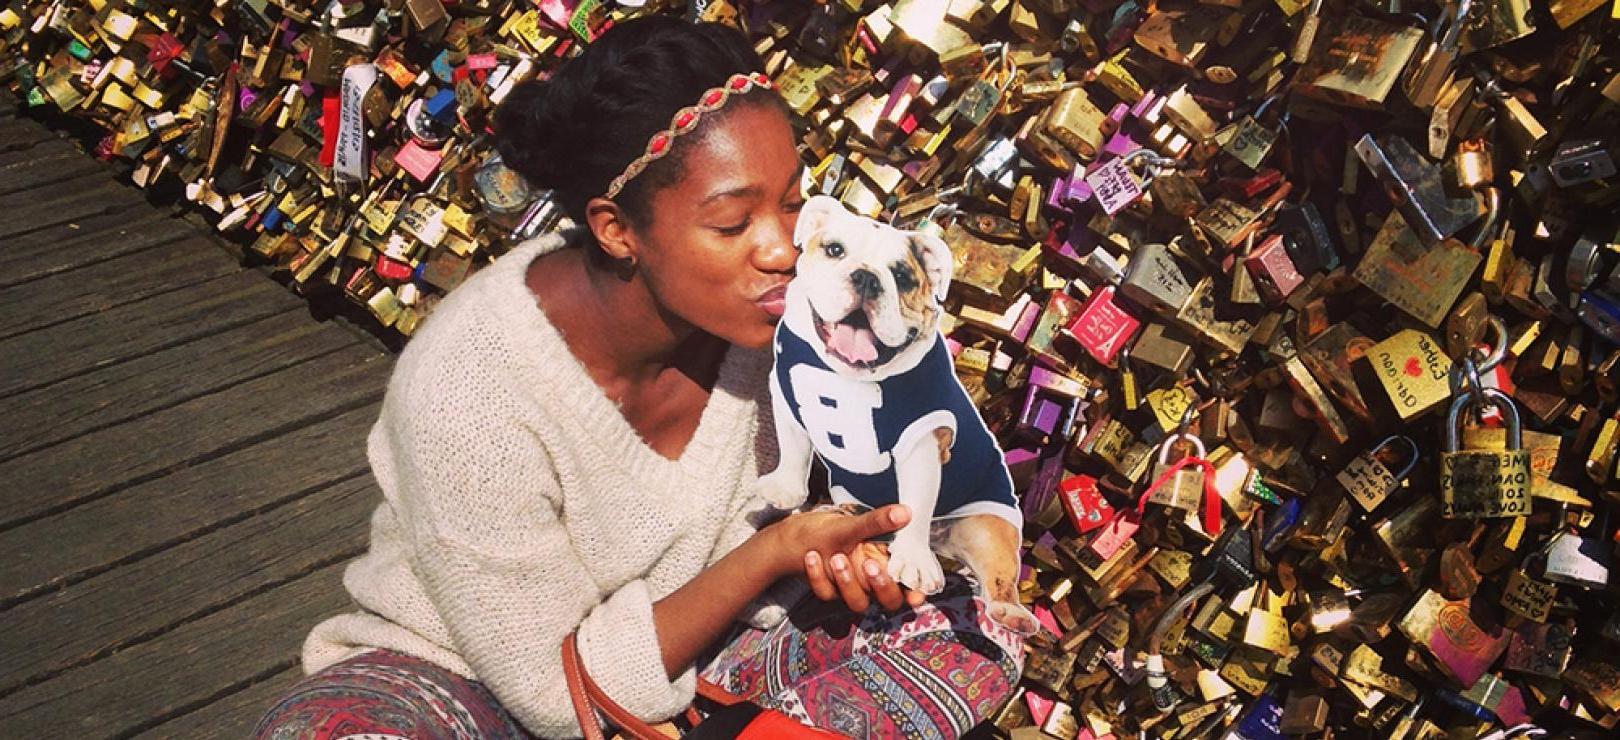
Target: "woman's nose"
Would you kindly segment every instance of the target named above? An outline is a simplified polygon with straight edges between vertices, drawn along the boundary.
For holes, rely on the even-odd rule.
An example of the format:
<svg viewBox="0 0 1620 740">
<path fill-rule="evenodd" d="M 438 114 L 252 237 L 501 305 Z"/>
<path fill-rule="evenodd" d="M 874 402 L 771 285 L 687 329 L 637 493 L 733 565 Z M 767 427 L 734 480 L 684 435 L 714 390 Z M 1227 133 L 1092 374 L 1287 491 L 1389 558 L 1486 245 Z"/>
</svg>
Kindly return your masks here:
<svg viewBox="0 0 1620 740">
<path fill-rule="evenodd" d="M 773 221 L 775 226 L 761 230 L 760 240 L 754 251 L 755 264 L 762 272 L 785 272 L 791 270 L 796 263 L 799 253 L 792 241 L 794 218 L 797 214 Z"/>
</svg>

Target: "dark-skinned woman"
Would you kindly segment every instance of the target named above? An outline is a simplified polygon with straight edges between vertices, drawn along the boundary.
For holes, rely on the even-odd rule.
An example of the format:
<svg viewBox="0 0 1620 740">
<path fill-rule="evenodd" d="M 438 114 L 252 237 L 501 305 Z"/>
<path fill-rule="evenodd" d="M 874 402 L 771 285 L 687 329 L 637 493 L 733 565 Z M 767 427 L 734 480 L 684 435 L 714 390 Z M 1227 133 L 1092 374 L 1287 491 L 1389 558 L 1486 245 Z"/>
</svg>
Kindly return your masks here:
<svg viewBox="0 0 1620 740">
<path fill-rule="evenodd" d="M 768 385 L 772 336 L 798 255 L 791 238 L 803 195 L 791 119 L 745 38 L 731 28 L 650 16 L 616 25 L 548 78 L 516 87 L 495 114 L 502 160 L 537 186 L 550 189 L 577 227 L 521 243 L 446 296 L 399 357 L 367 453 L 384 498 L 372 518 L 370 551 L 346 569 L 344 584 L 361 609 L 317 624 L 305 642 L 303 679 L 260 721 L 258 737 L 336 738 L 356 734 L 420 737 L 566 737 L 580 734 L 562 670 L 559 646 L 574 632 L 585 669 L 608 696 L 645 721 L 665 720 L 688 706 L 698 674 L 808 724 L 859 737 L 956 737 L 1005 701 L 1020 671 L 1021 638 L 996 625 L 960 578 L 926 601 L 889 580 L 881 551 L 866 541 L 902 527 L 912 514 L 899 505 L 856 514 L 838 511 L 774 512 L 753 492 L 756 479 L 777 464 Z M 805 579 L 814 594 L 768 630 L 751 603 L 784 577 Z"/>
</svg>

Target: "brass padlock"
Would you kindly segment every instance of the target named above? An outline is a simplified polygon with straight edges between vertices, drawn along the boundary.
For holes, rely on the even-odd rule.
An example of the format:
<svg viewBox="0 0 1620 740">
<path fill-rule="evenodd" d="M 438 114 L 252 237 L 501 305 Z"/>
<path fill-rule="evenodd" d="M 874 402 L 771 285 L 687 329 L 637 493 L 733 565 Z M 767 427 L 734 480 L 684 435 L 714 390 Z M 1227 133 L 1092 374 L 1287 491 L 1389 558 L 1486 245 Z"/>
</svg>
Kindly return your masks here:
<svg viewBox="0 0 1620 740">
<path fill-rule="evenodd" d="M 1459 395 L 1450 406 L 1447 419 L 1446 447 L 1441 456 L 1440 484 L 1442 499 L 1441 513 L 1444 518 L 1480 518 L 1529 516 L 1531 510 L 1529 462 L 1529 451 L 1522 449 L 1520 418 L 1516 405 L 1507 395 L 1493 388 L 1484 388 L 1481 393 L 1485 399 L 1502 410 L 1507 426 L 1507 448 L 1501 451 L 1459 450 L 1461 414 L 1475 402 L 1472 394 Z"/>
<path fill-rule="evenodd" d="M 1179 469 L 1167 480 L 1151 492 L 1147 501 L 1189 512 L 1198 512 L 1204 491 L 1204 473 L 1201 467 L 1188 465 Z M 1206 449 L 1199 438 L 1189 433 L 1169 435 L 1160 447 L 1157 463 L 1151 479 L 1156 482 L 1172 466 L 1169 457 L 1172 448 L 1179 440 L 1188 443 L 1193 447 L 1189 456 L 1200 460 L 1205 459 Z"/>
<path fill-rule="evenodd" d="M 1449 3 L 1442 9 L 1429 30 L 1430 39 L 1427 47 L 1408 65 L 1403 82 L 1403 88 L 1412 104 L 1422 110 L 1431 107 L 1450 74 L 1458 56 L 1460 36 L 1470 11 L 1472 0 L 1458 0 L 1454 5 Z"/>
<path fill-rule="evenodd" d="M 1282 604 L 1274 604 L 1269 585 L 1265 580 L 1257 581 L 1255 598 L 1245 622 L 1242 640 L 1246 645 L 1259 648 L 1279 657 L 1287 653 L 1292 644 L 1287 620 L 1282 616 Z"/>
</svg>

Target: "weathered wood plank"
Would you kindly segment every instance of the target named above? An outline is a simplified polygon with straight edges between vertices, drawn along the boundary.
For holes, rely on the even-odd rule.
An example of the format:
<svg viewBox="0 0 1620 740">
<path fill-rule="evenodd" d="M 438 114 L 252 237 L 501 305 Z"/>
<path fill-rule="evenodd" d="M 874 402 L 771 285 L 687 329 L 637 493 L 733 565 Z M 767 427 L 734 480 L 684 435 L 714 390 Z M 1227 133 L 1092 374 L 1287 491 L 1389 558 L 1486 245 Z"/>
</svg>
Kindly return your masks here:
<svg viewBox="0 0 1620 740">
<path fill-rule="evenodd" d="M 349 599 L 341 586 L 342 565 L 334 563 L 285 585 L 184 625 L 156 639 L 116 653 L 100 661 L 17 692 L 0 701 L 0 737 L 111 737 L 146 729 L 153 719 L 180 713 L 206 703 L 247 682 L 276 674 L 295 664 L 305 633 L 320 617 L 348 609 Z"/>
<path fill-rule="evenodd" d="M 295 666 L 188 713 L 134 736 L 133 740 L 172 740 L 176 738 L 187 738 L 193 740 L 239 740 L 250 737 L 258 722 L 280 698 L 305 676 L 301 667 Z"/>
<path fill-rule="evenodd" d="M 236 328 L 12 396 L 0 398 L 0 417 L 9 421 L 0 431 L 0 461 L 263 375 L 358 342 L 355 336 L 335 326 L 313 322 L 303 312 L 291 310 Z"/>
<path fill-rule="evenodd" d="M 147 250 L 107 260 L 78 269 L 0 290 L 0 316 L 9 317 L 0 326 L 0 339 L 24 333 L 137 301 L 185 286 L 239 271 L 244 269 L 200 236 L 163 244 Z"/>
<path fill-rule="evenodd" d="M 88 153 L 84 152 L 66 139 L 56 138 L 42 141 L 27 149 L 18 150 L 0 151 L 0 169 L 10 173 L 20 172 L 32 164 L 40 162 L 46 157 L 53 157 L 62 152 L 74 152 L 79 154 L 81 159 L 89 161 L 94 167 L 106 167 Z"/>
<path fill-rule="evenodd" d="M 9 494 L 0 499 L 0 531 L 75 506 L 125 487 L 233 450 L 380 399 L 391 359 L 366 346 L 355 345 L 292 367 L 1 463 L 0 480 L 6 481 Z"/>
<path fill-rule="evenodd" d="M 299 301 L 279 286 L 250 271 L 230 275 L 44 329 L 0 341 L 0 397 L 76 376 L 95 368 L 136 357 L 193 340 L 301 306 Z"/>
<path fill-rule="evenodd" d="M 364 449 L 367 432 L 378 416 L 378 405 L 368 405 L 130 488 L 61 513 L 0 533 L 0 607 L 95 575 L 303 495 L 333 483 L 365 473 L 368 467 Z"/>
<path fill-rule="evenodd" d="M 105 173 L 109 180 L 112 175 L 105 165 L 61 140 L 42 143 L 28 150 L 17 152 L 0 153 L 0 196 L 94 173 Z"/>
<path fill-rule="evenodd" d="M 364 474 L 69 587 L 57 593 L 0 612 L 0 653 L 8 657 L 0 667 L 0 695 L 147 640 L 156 635 L 334 561 L 363 553 L 370 514 L 382 498 L 371 476 Z"/>
<path fill-rule="evenodd" d="M 0 120 L 0 151 L 12 151 L 25 150 L 42 142 L 58 138 L 55 132 L 35 121 L 20 117 L 7 117 Z"/>
<path fill-rule="evenodd" d="M 72 178 L 0 197 L 0 239 L 102 213 L 124 213 L 131 217 L 150 211 L 150 205 L 141 200 L 137 191 L 118 183 L 104 173 L 91 171 Z"/>
<path fill-rule="evenodd" d="M 108 213 L 53 226 L 6 240 L 0 247 L 0 288 L 25 282 L 148 248 L 154 245 L 188 238 L 194 233 L 190 226 L 163 213 L 150 211 L 145 213 Z M 230 255 L 216 247 L 221 254 Z"/>
</svg>

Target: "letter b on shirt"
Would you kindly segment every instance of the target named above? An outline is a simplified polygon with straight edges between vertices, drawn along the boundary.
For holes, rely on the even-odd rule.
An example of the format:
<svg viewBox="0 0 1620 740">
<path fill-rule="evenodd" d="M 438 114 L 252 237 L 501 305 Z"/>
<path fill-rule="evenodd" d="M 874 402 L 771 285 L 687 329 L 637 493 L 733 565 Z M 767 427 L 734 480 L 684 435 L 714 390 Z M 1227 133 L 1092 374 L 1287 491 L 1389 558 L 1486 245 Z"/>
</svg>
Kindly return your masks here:
<svg viewBox="0 0 1620 740">
<path fill-rule="evenodd" d="M 890 455 L 879 448 L 874 421 L 874 411 L 882 407 L 882 392 L 877 384 L 849 380 L 833 372 L 800 363 L 789 370 L 789 378 L 801 419 L 809 434 L 815 448 L 831 463 L 852 473 L 870 475 L 884 472 L 890 465 Z"/>
</svg>

